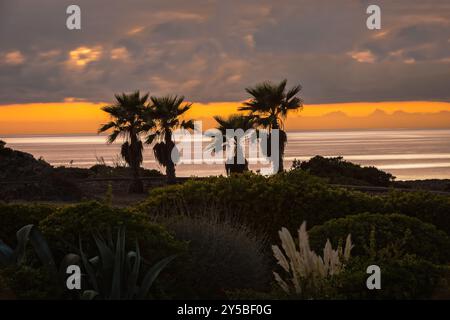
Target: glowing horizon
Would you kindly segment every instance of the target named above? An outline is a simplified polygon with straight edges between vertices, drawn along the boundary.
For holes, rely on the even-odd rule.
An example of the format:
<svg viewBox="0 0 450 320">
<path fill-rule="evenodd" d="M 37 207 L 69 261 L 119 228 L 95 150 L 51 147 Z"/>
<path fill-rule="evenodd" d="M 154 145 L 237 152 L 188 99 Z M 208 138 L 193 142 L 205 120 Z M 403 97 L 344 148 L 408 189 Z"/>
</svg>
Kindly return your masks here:
<svg viewBox="0 0 450 320">
<path fill-rule="evenodd" d="M 393 102 L 359 102 L 305 105 L 302 112 L 292 112 L 286 121 L 286 130 L 292 130 L 359 129 L 388 128 L 440 128 L 450 127 L 450 102 L 410 101 L 395 101 Z M 79 134 L 96 133 L 99 126 L 109 119 L 107 114 L 102 111 L 101 107 L 109 103 L 77 102 L 67 98 L 64 102 L 18 104 L 4 105 L 0 106 L 0 135 L 38 134 Z M 215 124 L 213 116 L 218 115 L 225 117 L 238 111 L 241 102 L 212 102 L 210 103 L 194 103 L 192 109 L 188 112 L 187 117 L 203 121 L 203 129 L 212 128 Z"/>
</svg>

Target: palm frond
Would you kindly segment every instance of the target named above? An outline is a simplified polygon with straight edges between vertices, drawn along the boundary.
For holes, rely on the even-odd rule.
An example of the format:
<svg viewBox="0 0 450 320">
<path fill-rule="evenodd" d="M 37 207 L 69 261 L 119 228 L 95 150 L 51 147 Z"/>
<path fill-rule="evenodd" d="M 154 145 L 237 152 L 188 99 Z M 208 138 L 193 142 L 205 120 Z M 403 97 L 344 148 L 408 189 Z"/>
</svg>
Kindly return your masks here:
<svg viewBox="0 0 450 320">
<path fill-rule="evenodd" d="M 111 121 L 111 122 L 104 124 L 98 129 L 98 133 L 101 133 L 107 131 L 112 128 L 117 126 L 117 124 L 115 122 Z"/>
</svg>

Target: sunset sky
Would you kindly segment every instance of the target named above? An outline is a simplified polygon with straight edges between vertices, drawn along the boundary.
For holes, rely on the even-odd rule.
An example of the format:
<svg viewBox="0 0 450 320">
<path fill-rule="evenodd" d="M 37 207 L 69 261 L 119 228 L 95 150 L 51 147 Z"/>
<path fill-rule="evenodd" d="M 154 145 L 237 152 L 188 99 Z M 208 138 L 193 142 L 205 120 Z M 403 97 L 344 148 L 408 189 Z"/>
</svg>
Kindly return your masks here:
<svg viewBox="0 0 450 320">
<path fill-rule="evenodd" d="M 264 80 L 278 81 L 288 78 L 288 85 L 301 84 L 305 107 L 303 111 L 290 117 L 285 125 L 291 130 L 390 128 L 450 128 L 450 2 L 446 0 L 421 1 L 415 0 L 380 1 L 346 0 L 227 0 L 168 0 L 132 1 L 90 0 L 69 1 L 63 0 L 40 0 L 38 7 L 33 0 L 0 0 L 0 135 L 78 133 L 95 133 L 100 123 L 107 120 L 99 107 L 112 102 L 114 93 L 140 90 L 154 95 L 173 94 L 184 95 L 195 104 L 189 116 L 205 121 L 205 129 L 213 125 L 212 116 L 232 114 L 247 97 L 244 89 Z M 65 25 L 67 5 L 77 3 L 82 9 L 82 31 L 68 31 Z M 366 28 L 366 9 L 369 4 L 379 4 L 382 10 L 382 30 L 372 32 Z"/>
</svg>

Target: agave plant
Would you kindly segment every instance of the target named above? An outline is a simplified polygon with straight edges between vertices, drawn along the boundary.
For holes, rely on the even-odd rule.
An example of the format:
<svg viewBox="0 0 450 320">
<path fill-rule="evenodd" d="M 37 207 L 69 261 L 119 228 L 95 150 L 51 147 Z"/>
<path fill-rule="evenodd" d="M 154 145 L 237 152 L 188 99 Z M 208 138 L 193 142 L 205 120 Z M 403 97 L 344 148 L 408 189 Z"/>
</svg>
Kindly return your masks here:
<svg viewBox="0 0 450 320">
<path fill-rule="evenodd" d="M 47 242 L 36 226 L 32 225 L 26 225 L 16 232 L 17 243 L 17 247 L 14 249 L 5 244 L 1 239 L 0 242 L 0 267 L 20 266 L 26 263 L 28 242 L 30 243 L 43 266 L 54 281 L 55 286 L 63 290 L 61 285 L 64 281 L 65 277 L 65 271 L 68 265 L 78 264 L 79 260 L 78 256 L 74 254 L 69 254 L 65 256 L 60 265 L 59 270 L 57 267 L 54 258 Z"/>
<path fill-rule="evenodd" d="M 47 242 L 37 228 L 33 225 L 28 225 L 23 227 L 16 233 L 17 243 L 17 247 L 14 249 L 5 244 L 1 239 L 0 242 L 0 266 L 4 267 L 7 266 L 20 265 L 25 263 L 26 259 L 26 250 L 28 243 L 31 243 L 42 265 L 52 274 L 57 274 L 57 269 L 52 254 Z"/>
<path fill-rule="evenodd" d="M 308 234 L 306 230 L 306 222 L 303 222 L 298 232 L 298 248 L 293 238 L 290 233 L 286 228 L 282 228 L 279 234 L 284 252 L 276 245 L 272 246 L 274 256 L 278 263 L 288 276 L 284 279 L 280 274 L 274 272 L 275 279 L 278 284 L 286 293 L 307 296 L 311 296 L 311 293 L 320 291 L 323 281 L 330 277 L 340 273 L 345 267 L 345 262 L 349 260 L 351 252 L 353 247 L 350 233 L 347 237 L 344 249 L 340 247 L 334 251 L 329 240 L 326 243 L 323 252 L 323 258 L 310 249 Z"/>
<path fill-rule="evenodd" d="M 85 290 L 81 298 L 90 300 L 95 299 L 117 300 L 144 299 L 148 296 L 150 290 L 154 282 L 161 272 L 176 256 L 171 256 L 161 260 L 151 267 L 144 274 L 143 270 L 144 260 L 140 253 L 139 246 L 137 242 L 135 251 L 126 251 L 125 245 L 126 241 L 125 228 L 121 227 L 118 231 L 117 239 L 114 244 L 110 230 L 105 240 L 99 233 L 93 235 L 99 255 L 89 259 L 84 252 L 80 241 L 80 252 L 83 265 L 88 277 L 92 290 Z"/>
</svg>

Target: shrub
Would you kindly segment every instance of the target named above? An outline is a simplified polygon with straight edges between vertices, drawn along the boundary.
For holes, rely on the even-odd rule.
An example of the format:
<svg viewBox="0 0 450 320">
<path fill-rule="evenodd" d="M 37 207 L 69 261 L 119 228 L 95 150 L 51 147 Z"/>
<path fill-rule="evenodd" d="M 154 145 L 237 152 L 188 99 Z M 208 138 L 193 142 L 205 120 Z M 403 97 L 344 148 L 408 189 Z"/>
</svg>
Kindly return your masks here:
<svg viewBox="0 0 450 320">
<path fill-rule="evenodd" d="M 401 257 L 385 257 L 379 258 L 359 257 L 351 259 L 344 272 L 338 275 L 335 280 L 335 286 L 337 289 L 337 297 L 343 299 L 420 299 L 431 298 L 432 294 L 439 282 L 442 275 L 441 268 L 424 259 L 409 255 Z M 378 265 L 381 269 L 381 290 L 367 290 L 366 281 L 368 277 L 366 270 L 369 265 Z"/>
<path fill-rule="evenodd" d="M 17 298 L 9 287 L 6 280 L 5 280 L 1 274 L 1 269 L 0 272 L 0 300 L 13 300 Z M 0 142 L 0 148 L 1 146 L 1 140 Z"/>
<path fill-rule="evenodd" d="M 251 233 L 244 225 L 228 220 L 221 220 L 212 214 L 208 216 L 194 218 L 185 216 L 174 217 L 167 219 L 163 222 L 174 235 L 177 240 L 186 241 L 189 246 L 187 255 L 181 256 L 174 261 L 175 271 L 172 279 L 176 286 L 175 298 L 194 298 L 209 299 L 226 297 L 226 291 L 236 289 L 262 289 L 268 286 L 271 280 L 270 271 L 268 267 L 268 260 L 264 252 L 266 245 L 264 240 Z M 169 270 L 174 268 L 169 265 Z"/>
<path fill-rule="evenodd" d="M 17 266 L 0 269 L 0 278 L 3 278 L 5 292 L 12 297 L 19 299 L 32 300 L 55 299 L 59 299 L 60 297 L 61 290 L 55 286 L 53 280 L 44 268 L 35 268 L 25 265 Z M 2 291 L 1 284 L 0 285 L 0 291 Z"/>
<path fill-rule="evenodd" d="M 327 185 L 324 181 L 301 170 L 293 170 L 289 172 L 268 177 L 252 174 L 238 175 L 227 178 L 223 177 L 214 177 L 201 180 L 190 180 L 183 184 L 159 188 L 151 190 L 148 198 L 140 206 L 141 210 L 149 214 L 164 213 L 168 215 L 183 214 L 187 212 L 201 212 L 212 204 L 216 207 L 220 215 L 225 215 L 231 212 L 257 231 L 268 233 L 273 240 L 277 239 L 277 229 L 281 226 L 292 226 L 299 225 L 303 221 L 308 221 L 309 226 L 319 225 L 333 218 L 338 218 L 365 212 L 389 214 L 396 213 L 418 218 L 423 221 L 433 224 L 450 235 L 450 198 L 446 196 L 433 194 L 425 192 L 407 192 L 393 191 L 384 195 L 373 195 L 344 189 Z"/>
<path fill-rule="evenodd" d="M 312 247 L 316 250 L 320 249 L 324 242 L 328 239 L 335 245 L 344 240 L 347 234 L 351 234 L 355 247 L 352 253 L 357 256 L 367 256 L 371 254 L 371 239 L 375 237 L 377 249 L 389 247 L 403 254 L 414 254 L 429 261 L 437 263 L 445 263 L 450 261 L 450 241 L 448 236 L 434 226 L 423 222 L 419 219 L 397 214 L 384 215 L 380 214 L 371 214 L 367 213 L 331 220 L 320 226 L 313 227 L 310 231 L 310 239 Z"/>
<path fill-rule="evenodd" d="M 41 220 L 53 213 L 57 209 L 54 206 L 38 204 L 5 204 L 0 202 L 0 239 L 11 245 L 16 245 L 16 232 L 22 227 L 29 224 L 38 225 Z"/>
<path fill-rule="evenodd" d="M 316 156 L 307 161 L 302 162 L 300 161 L 294 160 L 293 169 L 301 169 L 309 172 L 313 175 L 329 179 L 330 183 L 341 184 L 364 185 L 381 186 L 389 186 L 395 178 L 394 176 L 389 173 L 384 172 L 374 167 L 365 167 L 343 160 L 343 157 L 327 158 L 320 156 Z"/>
<path fill-rule="evenodd" d="M 380 209 L 385 213 L 391 213 L 395 212 L 418 218 L 423 221 L 433 224 L 450 235 L 450 198 L 447 196 L 425 192 L 409 192 L 391 191 L 388 196 L 384 198 Z"/>
<path fill-rule="evenodd" d="M 323 223 L 332 218 L 367 211 L 379 200 L 363 193 L 347 191 L 343 189 L 330 187 L 320 179 L 312 176 L 302 171 L 291 171 L 291 172 L 268 177 L 252 174 L 237 175 L 228 178 L 222 177 L 214 177 L 203 180 L 191 180 L 181 185 L 176 185 L 152 190 L 147 200 L 139 206 L 141 210 L 151 215 L 164 213 L 168 215 L 192 213 L 200 213 L 213 204 L 217 209 L 219 216 L 225 216 L 231 212 L 256 231 L 269 234 L 274 241 L 277 237 L 277 231 L 280 226 L 295 226 L 306 220 L 310 226 Z"/>
<path fill-rule="evenodd" d="M 84 248 L 87 255 L 92 255 L 96 252 L 94 243 L 91 239 L 94 232 L 106 233 L 109 229 L 115 229 L 121 226 L 126 226 L 128 239 L 133 246 L 134 240 L 138 239 L 143 257 L 154 262 L 174 253 L 184 250 L 184 246 L 178 242 L 162 227 L 150 222 L 147 216 L 134 210 L 119 208 L 114 208 L 102 203 L 94 202 L 87 202 L 79 204 L 61 207 L 53 213 L 40 222 L 40 228 L 55 253 L 59 253 L 60 257 L 69 252 L 77 252 L 80 237 L 84 242 Z"/>
</svg>

